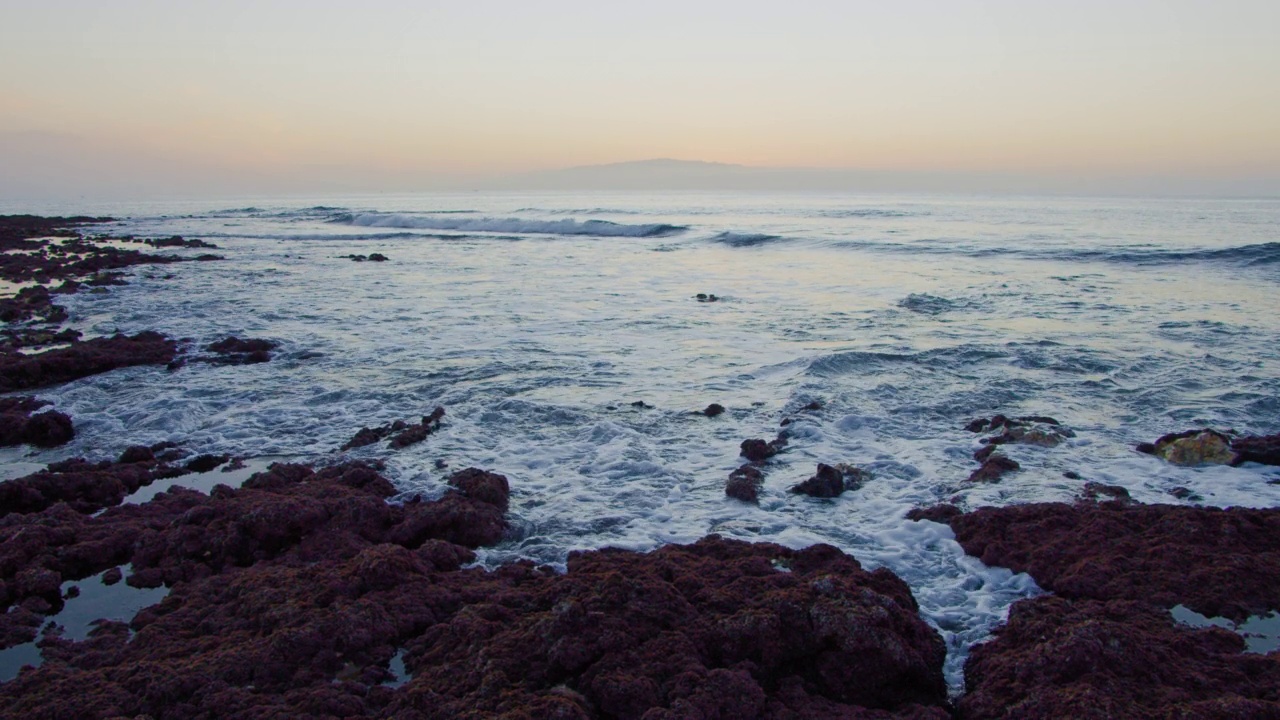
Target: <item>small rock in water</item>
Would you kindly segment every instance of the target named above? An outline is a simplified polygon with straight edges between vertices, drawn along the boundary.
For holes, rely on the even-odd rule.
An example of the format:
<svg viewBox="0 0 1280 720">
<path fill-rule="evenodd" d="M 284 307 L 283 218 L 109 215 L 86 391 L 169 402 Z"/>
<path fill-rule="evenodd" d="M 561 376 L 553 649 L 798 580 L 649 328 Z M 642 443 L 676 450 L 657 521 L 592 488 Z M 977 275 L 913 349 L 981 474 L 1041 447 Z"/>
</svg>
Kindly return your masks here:
<svg viewBox="0 0 1280 720">
<path fill-rule="evenodd" d="M 760 470 L 749 464 L 744 464 L 730 474 L 725 487 L 726 495 L 742 501 L 754 503 L 758 502 L 758 496 L 763 484 L 763 475 Z"/>
<path fill-rule="evenodd" d="M 832 498 L 838 496 L 847 490 L 855 490 L 861 487 L 870 476 L 867 472 L 851 465 L 841 464 L 834 466 L 819 463 L 815 475 L 791 488 L 791 493 L 802 494 L 822 498 Z"/>
<path fill-rule="evenodd" d="M 698 302 L 715 302 L 719 300 L 717 296 L 713 294 L 699 293 L 695 296 Z"/>
<path fill-rule="evenodd" d="M 1270 465 L 1280 465 L 1280 434 L 1266 436 L 1250 436 L 1237 439 L 1232 443 L 1232 450 L 1238 454 L 1234 464 L 1253 462 Z"/>
<path fill-rule="evenodd" d="M 717 403 L 711 403 L 704 409 L 703 414 L 708 417 L 715 417 L 725 412 L 725 408 L 721 405 Z"/>
<path fill-rule="evenodd" d="M 1203 499 L 1202 497 L 1185 487 L 1180 486 L 1168 490 L 1168 494 L 1169 494 L 1178 499 L 1183 500 L 1199 501 Z"/>
<path fill-rule="evenodd" d="M 186 469 L 192 472 L 201 473 L 210 471 L 227 462 L 230 458 L 228 455 L 220 455 L 202 454 L 191 460 L 185 465 Z"/>
<path fill-rule="evenodd" d="M 1137 451 L 1153 455 L 1173 464 L 1183 466 L 1190 466 L 1206 464 L 1235 464 L 1238 455 L 1232 450 L 1231 438 L 1223 433 L 1207 428 L 1200 430 L 1194 430 L 1162 436 L 1154 443 L 1142 443 L 1136 447 Z"/>
<path fill-rule="evenodd" d="M 767 442 L 762 439 L 751 439 L 743 441 L 740 446 L 741 450 L 740 454 L 752 462 L 762 462 L 775 455 L 785 446 L 787 442 L 784 435 L 780 434 L 775 440 Z"/>
<path fill-rule="evenodd" d="M 1087 482 L 1083 488 L 1082 495 L 1084 499 L 1097 501 L 1102 495 L 1120 501 L 1128 501 L 1130 498 L 1130 494 L 1124 487 L 1117 485 L 1110 485 L 1094 482 Z"/>
<path fill-rule="evenodd" d="M 1004 475 L 1009 472 L 1019 470 L 1020 466 L 1017 462 L 1006 456 L 997 454 L 993 454 L 986 458 L 981 467 L 973 472 L 968 479 L 969 482 L 997 482 Z"/>
</svg>

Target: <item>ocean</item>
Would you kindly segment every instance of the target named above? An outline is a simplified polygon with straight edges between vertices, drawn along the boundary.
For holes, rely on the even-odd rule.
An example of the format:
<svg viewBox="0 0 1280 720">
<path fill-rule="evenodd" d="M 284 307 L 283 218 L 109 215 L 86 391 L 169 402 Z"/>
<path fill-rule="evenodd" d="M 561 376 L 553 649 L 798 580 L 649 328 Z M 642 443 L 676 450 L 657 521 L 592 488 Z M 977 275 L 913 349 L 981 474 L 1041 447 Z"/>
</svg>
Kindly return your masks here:
<svg viewBox="0 0 1280 720">
<path fill-rule="evenodd" d="M 441 431 L 404 451 L 373 445 L 344 454 L 353 459 L 386 459 L 387 475 L 407 494 L 439 496 L 449 472 L 473 465 L 505 474 L 513 488 L 508 539 L 478 554 L 486 567 L 522 558 L 563 568 L 570 551 L 611 546 L 643 550 L 712 534 L 797 547 L 824 542 L 901 576 L 949 645 L 948 679 L 958 690 L 966 651 L 1002 621 L 1011 602 L 1040 592 L 1031 578 L 966 557 L 944 525 L 903 519 L 909 509 L 951 500 L 963 507 L 1074 499 L 1087 481 L 1124 486 L 1137 501 L 1232 506 L 1280 506 L 1280 476 L 1273 467 L 1177 467 L 1132 449 L 1165 433 L 1206 426 L 1264 435 L 1280 431 L 1280 200 L 1229 200 L 782 194 L 460 193 L 318 198 L 0 206 L 0 211 L 108 215 L 121 219 L 85 232 L 199 238 L 219 245 L 224 262 L 134 267 L 125 286 L 64 297 L 70 327 L 94 335 L 155 330 L 201 345 L 233 335 L 278 341 L 280 352 L 266 365 L 121 369 L 36 393 L 75 418 L 77 437 L 62 448 L 0 450 L 0 477 L 15 477 L 65 457 L 109 458 L 130 445 L 172 441 L 196 452 L 326 463 L 360 427 L 420 417 L 439 404 L 447 411 Z M 1052 415 L 1075 434 L 1058 447 L 1004 446 L 1022 468 L 996 483 L 967 483 L 980 436 L 963 429 L 971 419 L 996 415 Z M 724 485 L 746 438 L 772 439 L 783 430 L 787 449 L 769 461 L 759 506 L 725 497 Z M 787 492 L 819 463 L 858 465 L 873 476 L 862 488 L 825 501 Z M 388 262 L 354 262 L 349 255 L 385 254 Z M 727 408 L 718 418 L 700 414 L 712 402 Z"/>
</svg>

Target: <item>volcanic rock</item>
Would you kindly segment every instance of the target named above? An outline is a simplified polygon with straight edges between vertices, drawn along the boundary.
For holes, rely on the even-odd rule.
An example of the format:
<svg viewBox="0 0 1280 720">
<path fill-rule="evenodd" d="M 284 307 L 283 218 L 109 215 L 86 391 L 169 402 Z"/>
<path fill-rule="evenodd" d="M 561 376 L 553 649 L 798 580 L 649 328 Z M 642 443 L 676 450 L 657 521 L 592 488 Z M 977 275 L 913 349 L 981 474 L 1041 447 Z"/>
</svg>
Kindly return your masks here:
<svg viewBox="0 0 1280 720">
<path fill-rule="evenodd" d="M 788 443 L 784 435 L 779 434 L 775 440 L 767 442 L 761 439 L 751 439 L 743 441 L 740 446 L 740 455 L 752 462 L 762 462 L 775 455 Z"/>
<path fill-rule="evenodd" d="M 22 444 L 28 444 L 40 447 L 54 447 L 70 441 L 74 436 L 74 429 L 70 417 L 58 411 L 36 412 L 51 403 L 27 397 L 0 398 L 0 446 L 10 446 Z"/>
<path fill-rule="evenodd" d="M 241 339 L 235 336 L 230 336 L 226 339 L 209 344 L 206 348 L 209 352 L 217 353 L 217 357 L 207 359 L 211 363 L 227 365 L 240 365 L 261 363 L 270 361 L 271 357 L 270 351 L 279 346 L 275 342 L 263 339 Z"/>
<path fill-rule="evenodd" d="M 77 512 L 89 513 L 120 503 L 123 498 L 141 487 L 159 479 L 182 475 L 187 471 L 155 461 L 147 447 L 139 447 L 148 457 L 127 454 L 118 462 L 91 463 L 81 459 L 73 459 L 50 464 L 45 470 L 23 477 L 0 482 L 0 517 L 13 513 L 32 513 L 41 511 L 58 502 L 66 503 Z"/>
<path fill-rule="evenodd" d="M 725 412 L 725 408 L 721 405 L 717 403 L 711 403 L 703 410 L 703 414 L 708 417 L 715 417 Z"/>
<path fill-rule="evenodd" d="M 424 416 L 419 424 L 409 426 L 390 440 L 389 447 L 397 449 L 401 449 L 425 440 L 428 435 L 439 428 L 439 424 L 445 413 L 444 408 L 437 406 L 430 415 Z"/>
<path fill-rule="evenodd" d="M 1127 489 L 1122 486 L 1116 485 L 1110 485 L 1094 482 L 1087 482 L 1082 489 L 1082 498 L 1089 500 L 1097 500 L 1101 497 L 1109 497 L 1116 501 L 1128 501 L 1130 498 L 1130 494 Z"/>
<path fill-rule="evenodd" d="M 1237 460 L 1236 454 L 1231 450 L 1232 440 L 1228 435 L 1207 428 L 1163 435 L 1153 443 L 1141 443 L 1135 448 L 1140 452 L 1157 456 L 1173 464 L 1188 466 L 1204 464 L 1234 464 Z"/>
<path fill-rule="evenodd" d="M 1017 462 L 1003 455 L 988 453 L 983 459 L 981 467 L 973 472 L 968 478 L 968 482 L 998 482 L 1002 476 L 1009 472 L 1019 470 L 1020 466 Z"/>
<path fill-rule="evenodd" d="M 870 476 L 865 470 L 845 464 L 840 464 L 833 466 L 819 463 L 815 475 L 791 488 L 791 493 L 804 494 L 820 498 L 832 498 L 838 496 L 847 490 L 855 490 L 860 488 Z"/>
<path fill-rule="evenodd" d="M 28 355 L 14 353 L 0 356 L 0 392 L 45 387 L 123 367 L 142 365 L 163 365 L 173 360 L 176 353 L 176 342 L 158 333 L 147 331 L 130 337 L 122 334 L 74 343 L 70 346 Z"/>
<path fill-rule="evenodd" d="M 1069 598 L 1138 600 L 1168 608 L 1181 604 L 1207 616 L 1224 616 L 1237 620 L 1280 608 L 1280 509 L 1216 508 L 1107 502 L 1070 504 L 1048 503 L 983 508 L 948 519 L 963 549 L 987 564 L 1030 573 L 1041 587 Z"/>
<path fill-rule="evenodd" d="M 749 464 L 744 464 L 730 474 L 725 487 L 726 495 L 745 502 L 757 503 L 759 493 L 762 488 L 764 477 L 760 470 Z"/>
<path fill-rule="evenodd" d="M 947 718 L 942 641 L 922 620 L 905 584 L 883 568 L 870 573 L 829 545 L 794 551 L 775 545 L 734 542 L 712 537 L 690 546 L 669 546 L 648 555 L 614 549 L 573 554 L 564 576 L 519 563 L 492 572 L 456 569 L 458 557 L 437 540 L 416 550 L 376 543 L 340 558 L 302 564 L 262 560 L 242 569 L 189 581 L 133 620 L 134 639 L 121 624 L 110 625 L 80 644 L 50 637 L 43 641 L 46 663 L 0 686 L 0 706 L 9 714 L 36 717 L 98 717 L 104 707 L 124 717 L 286 716 L 431 718 L 488 717 L 673 718 Z M 399 689 L 381 686 L 395 648 L 404 648 L 409 681 Z"/>
<path fill-rule="evenodd" d="M 967 694 L 958 701 L 959 716 L 967 720 L 982 720 L 1014 717 L 1027 720 L 1069 718 L 1280 718 L 1276 689 L 1280 684 L 1280 658 L 1241 654 L 1245 642 L 1236 634 L 1220 628 L 1192 629 L 1177 625 L 1169 613 L 1142 602 L 1126 600 L 1070 600 L 1060 597 L 1041 597 L 1013 604 L 1007 624 L 996 631 L 996 639 L 973 649 L 965 666 Z"/>
<path fill-rule="evenodd" d="M 1269 465 L 1280 465 L 1280 434 L 1266 436 L 1250 436 L 1236 439 L 1232 442 L 1231 449 L 1238 455 L 1233 463 L 1237 465 L 1246 462 L 1254 462 Z"/>
</svg>

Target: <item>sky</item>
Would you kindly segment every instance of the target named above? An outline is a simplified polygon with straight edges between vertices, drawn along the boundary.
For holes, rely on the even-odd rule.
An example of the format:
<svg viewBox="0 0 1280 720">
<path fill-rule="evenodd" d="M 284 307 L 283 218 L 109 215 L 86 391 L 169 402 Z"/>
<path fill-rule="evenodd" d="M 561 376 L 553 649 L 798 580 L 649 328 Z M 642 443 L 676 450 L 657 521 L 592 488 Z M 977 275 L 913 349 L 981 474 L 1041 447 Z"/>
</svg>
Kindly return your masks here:
<svg viewBox="0 0 1280 720">
<path fill-rule="evenodd" d="M 1057 178 L 1081 186 L 1159 189 L 1175 178 L 1182 188 L 1280 194 L 1280 3 L 1275 0 L 923 0 L 702 1 L 623 3 L 578 0 L 433 2 L 423 0 L 285 1 L 0 0 L 0 193 L 8 195 L 300 192 L 463 188 L 564 167 L 667 158 L 778 168 L 842 169 L 953 177 Z"/>
</svg>

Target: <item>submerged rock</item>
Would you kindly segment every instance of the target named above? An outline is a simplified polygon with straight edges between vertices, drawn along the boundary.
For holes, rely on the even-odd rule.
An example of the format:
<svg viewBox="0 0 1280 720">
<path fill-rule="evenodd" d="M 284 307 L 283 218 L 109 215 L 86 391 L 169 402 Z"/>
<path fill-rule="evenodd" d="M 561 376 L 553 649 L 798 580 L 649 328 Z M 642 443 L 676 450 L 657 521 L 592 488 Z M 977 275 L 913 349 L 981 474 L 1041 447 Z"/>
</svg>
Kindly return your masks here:
<svg viewBox="0 0 1280 720">
<path fill-rule="evenodd" d="M 210 352 L 215 353 L 216 357 L 204 358 L 207 362 L 223 365 L 241 365 L 262 363 L 270 361 L 272 357 L 270 351 L 278 347 L 277 343 L 263 339 L 241 339 L 235 336 L 230 336 L 222 340 L 209 344 L 205 349 Z"/>
<path fill-rule="evenodd" d="M 715 417 L 725 412 L 725 408 L 721 405 L 717 403 L 711 403 L 703 410 L 703 414 L 708 417 Z"/>
<path fill-rule="evenodd" d="M 1020 469 L 1020 464 L 1004 455 L 987 452 L 982 459 L 982 465 L 969 476 L 968 482 L 997 482 L 1006 474 Z"/>
</svg>

